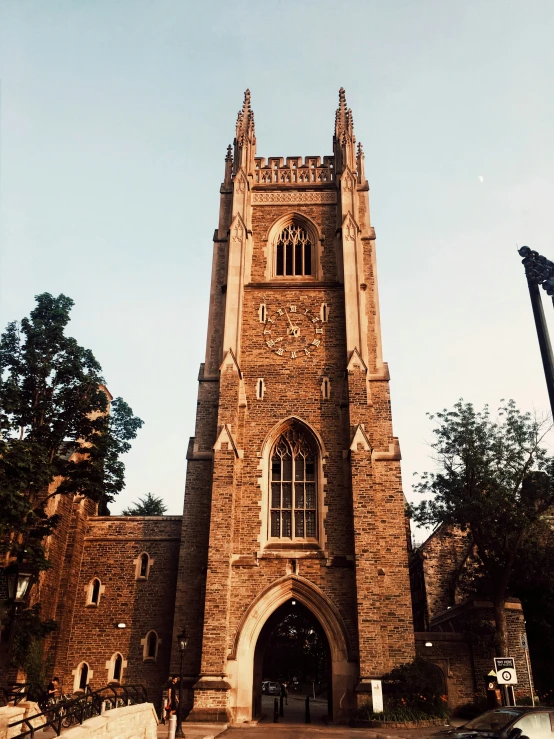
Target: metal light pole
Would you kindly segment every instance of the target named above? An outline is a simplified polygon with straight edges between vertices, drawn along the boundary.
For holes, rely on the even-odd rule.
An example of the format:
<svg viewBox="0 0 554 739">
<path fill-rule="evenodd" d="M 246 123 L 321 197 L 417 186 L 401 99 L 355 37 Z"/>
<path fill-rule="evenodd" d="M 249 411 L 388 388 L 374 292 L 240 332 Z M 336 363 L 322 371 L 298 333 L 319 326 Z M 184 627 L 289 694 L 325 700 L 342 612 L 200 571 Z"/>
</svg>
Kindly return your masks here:
<svg viewBox="0 0 554 739">
<path fill-rule="evenodd" d="M 549 296 L 554 296 L 554 263 L 532 250 L 527 246 L 523 246 L 517 251 L 523 258 L 522 263 L 524 264 L 538 339 L 552 414 L 554 418 L 554 359 L 539 289 L 540 284 Z"/>
<path fill-rule="evenodd" d="M 38 573 L 36 566 L 24 560 L 14 562 L 4 569 L 4 574 L 7 584 L 8 600 L 11 604 L 11 616 L 7 642 L 4 652 L 5 665 L 1 671 L 7 681 L 8 675 L 10 658 L 16 629 L 16 621 L 19 607 L 27 603 L 30 595 L 31 590 Z"/>
<path fill-rule="evenodd" d="M 183 661 L 184 655 L 188 642 L 188 636 L 185 628 L 181 633 L 177 635 L 177 639 L 179 647 L 180 657 L 179 693 L 177 715 L 177 724 L 175 737 L 178 738 L 184 739 L 184 734 L 182 728 L 182 691 L 183 669 Z"/>
</svg>

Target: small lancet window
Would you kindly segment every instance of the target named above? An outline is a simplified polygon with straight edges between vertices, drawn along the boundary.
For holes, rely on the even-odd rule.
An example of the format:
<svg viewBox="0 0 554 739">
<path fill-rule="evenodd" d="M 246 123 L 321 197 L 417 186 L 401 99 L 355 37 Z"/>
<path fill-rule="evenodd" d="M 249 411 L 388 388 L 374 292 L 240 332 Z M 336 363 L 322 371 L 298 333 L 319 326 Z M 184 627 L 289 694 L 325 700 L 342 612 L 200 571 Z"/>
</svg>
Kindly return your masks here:
<svg viewBox="0 0 554 739">
<path fill-rule="evenodd" d="M 121 682 L 122 678 L 123 668 L 123 659 L 121 653 L 116 653 L 112 656 L 111 665 L 112 669 L 111 670 L 110 681 Z"/>
<path fill-rule="evenodd" d="M 329 306 L 325 303 L 324 302 L 321 306 L 320 315 L 322 322 L 327 322 L 329 317 Z"/>
<path fill-rule="evenodd" d="M 86 691 L 89 680 L 92 676 L 93 672 L 89 669 L 89 665 L 83 661 L 78 665 L 77 669 L 72 672 L 74 676 L 73 688 L 73 692 L 82 691 Z"/>
<path fill-rule="evenodd" d="M 275 272 L 276 276 L 312 276 L 312 244 L 308 234 L 305 229 L 298 225 L 292 224 L 285 227 L 277 237 L 275 251 Z"/>
<path fill-rule="evenodd" d="M 264 396 L 265 390 L 265 384 L 263 378 L 258 378 L 256 385 L 256 397 L 258 400 L 262 400 Z"/>
<path fill-rule="evenodd" d="M 80 670 L 79 683 L 79 690 L 85 690 L 88 682 L 88 665 L 85 663 L 83 663 Z"/>
<path fill-rule="evenodd" d="M 90 599 L 90 604 L 97 605 L 99 604 L 100 594 L 100 581 L 98 578 L 94 578 L 91 584 Z"/>
<path fill-rule="evenodd" d="M 321 389 L 322 393 L 322 398 L 327 401 L 330 397 L 330 382 L 328 377 L 324 377 L 322 381 Z"/>
<path fill-rule="evenodd" d="M 140 571 L 140 577 L 145 577 L 146 579 L 148 572 L 148 568 L 149 558 L 147 554 L 145 553 L 144 552 L 141 556 Z"/>
<path fill-rule="evenodd" d="M 317 537 L 316 455 L 312 445 L 302 433 L 293 428 L 283 434 L 275 445 L 271 459 L 270 502 L 270 511 L 269 532 L 272 539 L 288 540 L 313 539 Z"/>
<path fill-rule="evenodd" d="M 84 588 L 85 593 L 86 597 L 86 607 L 94 606 L 98 606 L 100 602 L 101 597 L 105 589 L 105 586 L 101 584 L 100 578 L 94 577 Z"/>
<path fill-rule="evenodd" d="M 259 319 L 261 323 L 265 323 L 267 317 L 267 313 L 266 306 L 263 302 L 259 307 Z"/>
<path fill-rule="evenodd" d="M 146 552 L 143 552 L 134 562 L 136 566 L 136 579 L 148 579 L 149 575 L 150 568 L 153 562 L 153 561 Z"/>
<path fill-rule="evenodd" d="M 156 631 L 152 630 L 147 634 L 146 638 L 142 642 L 144 646 L 143 657 L 143 661 L 154 661 L 156 660 L 159 641 Z"/>
<path fill-rule="evenodd" d="M 157 642 L 157 636 L 155 632 L 150 632 L 147 642 L 147 655 L 150 657 L 155 658 L 156 654 Z"/>
</svg>

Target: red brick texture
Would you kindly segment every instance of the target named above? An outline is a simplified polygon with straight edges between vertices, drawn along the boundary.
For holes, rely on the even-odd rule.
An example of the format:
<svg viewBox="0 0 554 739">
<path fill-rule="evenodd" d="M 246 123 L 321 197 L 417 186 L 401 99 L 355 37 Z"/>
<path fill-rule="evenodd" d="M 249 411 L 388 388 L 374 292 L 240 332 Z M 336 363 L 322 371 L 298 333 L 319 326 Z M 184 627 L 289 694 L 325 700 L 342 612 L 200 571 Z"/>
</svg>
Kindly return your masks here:
<svg viewBox="0 0 554 739">
<path fill-rule="evenodd" d="M 237 170 L 231 208 L 226 200 L 224 184 L 212 275 L 208 369 L 201 369 L 196 435 L 190 444 L 174 629 L 184 624 L 194 637 L 185 657 L 185 671 L 190 682 L 197 677 L 192 718 L 233 717 L 248 707 L 240 705 L 238 681 L 247 679 L 243 662 L 236 669 L 228 662 L 253 602 L 272 586 L 293 573 L 327 598 L 352 649 L 350 656 L 359 680 L 377 677 L 415 654 L 409 586 L 404 507 L 397 442 L 393 437 L 387 372 L 381 363 L 374 261 L 374 234 L 370 225 L 367 187 L 362 182 L 354 195 L 360 223 L 360 286 L 364 298 L 349 297 L 366 307 L 359 324 L 365 326 L 364 351 L 367 360 L 349 372 L 344 274 L 352 268 L 342 263 L 342 202 L 339 182 L 328 182 L 305 189 L 303 203 L 284 204 L 294 186 L 282 185 L 270 188 L 251 184 L 245 195 L 244 177 Z M 275 545 L 268 541 L 268 456 L 277 428 L 294 422 L 320 446 L 319 523 L 316 541 Z M 314 247 L 313 263 L 319 262 L 318 279 L 272 279 L 273 255 L 269 238 L 276 221 L 285 216 L 315 225 L 321 239 Z M 310 321 L 320 316 L 323 302 L 328 306 L 328 320 L 314 336 L 322 342 L 292 358 L 290 349 L 281 356 L 268 344 L 259 310 L 263 303 L 276 334 L 288 330 L 276 311 L 287 309 L 309 318 L 299 323 L 308 336 Z M 237 211 L 247 228 L 240 287 L 236 288 L 237 272 L 227 268 L 222 242 Z M 240 331 L 236 346 L 222 346 L 223 322 L 232 320 L 240 305 Z M 369 448 L 350 450 L 351 440 L 362 424 Z M 265 388 L 263 399 L 256 398 L 256 382 L 262 377 Z M 330 381 L 330 397 L 324 399 L 321 388 L 324 376 Z M 240 233 L 233 225 L 233 250 L 238 248 Z M 252 204 L 255 192 L 265 193 L 263 204 Z M 348 705 L 353 705 L 355 681 L 349 687 Z M 174 648 L 172 664 L 175 670 L 178 657 Z"/>
<path fill-rule="evenodd" d="M 74 671 L 82 661 L 87 662 L 92 673 L 89 683 L 92 688 L 102 687 L 108 682 L 109 670 L 106 664 L 119 651 L 124 661 L 123 680 L 128 683 L 141 683 L 146 687 L 150 699 L 159 705 L 162 686 L 168 678 L 181 525 L 181 517 L 114 517 L 89 517 L 80 548 L 74 604 L 66 603 L 69 619 L 65 620 L 63 611 L 61 637 L 52 672 L 59 675 L 65 692 L 73 692 Z M 143 641 L 150 630 L 155 630 L 160 640 L 155 660 L 145 659 Z M 87 604 L 87 587 L 93 578 L 98 578 L 103 586 L 98 605 Z M 147 578 L 137 578 L 137 559 L 142 552 L 148 553 L 151 562 Z M 116 623 L 125 623 L 127 628 L 117 629 Z"/>
</svg>

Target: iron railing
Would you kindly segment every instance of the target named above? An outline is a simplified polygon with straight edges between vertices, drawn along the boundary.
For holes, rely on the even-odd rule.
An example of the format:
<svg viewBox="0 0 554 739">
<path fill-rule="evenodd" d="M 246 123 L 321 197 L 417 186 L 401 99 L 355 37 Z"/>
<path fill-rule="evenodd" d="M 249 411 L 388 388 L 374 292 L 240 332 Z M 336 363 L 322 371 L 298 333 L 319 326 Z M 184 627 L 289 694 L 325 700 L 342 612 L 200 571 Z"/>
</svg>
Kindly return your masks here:
<svg viewBox="0 0 554 739">
<path fill-rule="evenodd" d="M 47 701 L 48 695 L 41 686 L 35 683 L 27 682 L 29 683 L 15 683 L 10 686 L 0 688 L 0 700 L 5 701 L 5 704 L 13 703 L 14 706 L 23 701 L 30 700 L 38 703 L 42 707 Z"/>
<path fill-rule="evenodd" d="M 59 736 L 63 728 L 68 728 L 73 725 L 81 724 L 86 720 L 102 714 L 106 710 L 128 705 L 132 705 L 147 702 L 147 692 L 143 685 L 113 684 L 94 691 L 87 691 L 82 695 L 68 699 L 50 703 L 40 712 L 10 724 L 8 728 L 21 727 L 21 732 L 11 734 L 16 739 L 22 739 L 29 736 L 33 739 L 36 732 L 49 727 Z"/>
</svg>

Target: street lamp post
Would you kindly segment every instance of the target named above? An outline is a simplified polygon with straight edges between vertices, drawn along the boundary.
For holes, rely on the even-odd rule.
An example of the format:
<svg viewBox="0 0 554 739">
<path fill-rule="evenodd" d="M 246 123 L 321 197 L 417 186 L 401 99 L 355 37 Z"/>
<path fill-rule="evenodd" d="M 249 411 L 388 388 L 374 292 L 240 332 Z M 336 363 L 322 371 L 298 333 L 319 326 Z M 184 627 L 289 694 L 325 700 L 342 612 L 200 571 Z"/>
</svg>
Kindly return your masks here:
<svg viewBox="0 0 554 739">
<path fill-rule="evenodd" d="M 4 652 L 5 666 L 1 671 L 7 680 L 9 663 L 15 635 L 16 621 L 19 607 L 27 602 L 30 595 L 31 589 L 37 575 L 37 570 L 36 566 L 24 560 L 14 562 L 4 569 L 4 575 L 6 580 L 8 600 L 11 604 L 11 617 L 6 648 Z"/>
<path fill-rule="evenodd" d="M 188 642 L 188 636 L 185 628 L 177 635 L 177 639 L 180 655 L 179 695 L 178 698 L 177 721 L 177 726 L 175 735 L 176 739 L 180 738 L 183 739 L 184 735 L 182 728 L 182 691 L 183 669 L 183 661 L 184 655 Z"/>
<path fill-rule="evenodd" d="M 539 289 L 540 284 L 549 296 L 554 296 L 554 263 L 532 250 L 527 246 L 523 246 L 517 251 L 523 258 L 530 296 L 547 388 L 553 417 L 554 417 L 554 361 L 553 354 Z"/>
</svg>

